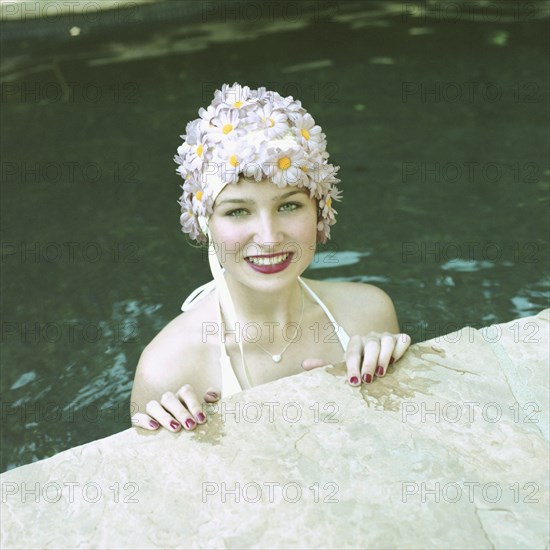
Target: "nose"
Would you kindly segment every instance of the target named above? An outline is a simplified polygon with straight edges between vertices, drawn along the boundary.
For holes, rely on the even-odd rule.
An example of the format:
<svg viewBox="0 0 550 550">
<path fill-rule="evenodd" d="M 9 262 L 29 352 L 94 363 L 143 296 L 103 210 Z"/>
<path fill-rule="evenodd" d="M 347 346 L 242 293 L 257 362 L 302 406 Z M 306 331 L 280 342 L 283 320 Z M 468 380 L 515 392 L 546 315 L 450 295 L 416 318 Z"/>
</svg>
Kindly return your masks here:
<svg viewBox="0 0 550 550">
<path fill-rule="evenodd" d="M 277 245 L 283 241 L 283 230 L 281 222 L 276 216 L 269 212 L 266 212 L 261 215 L 258 220 L 258 226 L 255 235 L 255 239 L 258 245 L 265 249 L 267 252 L 269 246 Z"/>
</svg>

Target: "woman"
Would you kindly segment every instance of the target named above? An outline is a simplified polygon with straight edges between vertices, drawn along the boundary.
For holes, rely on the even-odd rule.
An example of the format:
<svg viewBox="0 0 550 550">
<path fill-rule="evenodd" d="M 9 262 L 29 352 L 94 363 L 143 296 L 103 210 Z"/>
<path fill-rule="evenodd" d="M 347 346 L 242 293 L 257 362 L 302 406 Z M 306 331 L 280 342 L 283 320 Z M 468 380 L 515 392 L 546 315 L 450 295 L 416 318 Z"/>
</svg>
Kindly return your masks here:
<svg viewBox="0 0 550 550">
<path fill-rule="evenodd" d="M 153 431 L 161 426 L 173 432 L 192 429 L 206 421 L 201 401 L 212 402 L 247 388 L 307 370 L 346 360 L 348 383 L 357 388 L 385 375 L 388 366 L 402 357 L 411 343 L 408 335 L 400 334 L 393 303 L 384 291 L 368 284 L 306 280 L 300 277 L 314 257 L 316 242 L 326 242 L 335 219 L 332 200 L 339 200 L 337 168 L 328 162 L 325 135 L 298 101 L 261 88 L 254 90 L 236 84 L 218 89 L 210 107 L 199 110 L 200 118 L 189 123 L 175 159 L 180 166 L 177 171 L 184 179 L 180 201 L 182 230 L 198 241 L 208 243 L 208 257 L 214 280 L 195 291 L 182 306 L 183 313 L 168 324 L 143 351 L 137 368 L 131 399 L 134 425 Z"/>
</svg>

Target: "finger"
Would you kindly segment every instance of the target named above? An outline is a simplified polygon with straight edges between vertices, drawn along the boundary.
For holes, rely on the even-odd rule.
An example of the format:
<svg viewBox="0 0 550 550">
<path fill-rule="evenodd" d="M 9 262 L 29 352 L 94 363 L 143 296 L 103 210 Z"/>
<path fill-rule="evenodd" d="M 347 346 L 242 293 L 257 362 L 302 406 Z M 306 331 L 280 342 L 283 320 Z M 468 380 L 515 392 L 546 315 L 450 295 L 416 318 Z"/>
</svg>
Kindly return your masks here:
<svg viewBox="0 0 550 550">
<path fill-rule="evenodd" d="M 157 430 L 160 426 L 159 422 L 152 418 L 148 415 L 143 413 L 137 413 L 132 416 L 131 420 L 134 427 L 139 427 L 148 430 L 153 431 Z"/>
<path fill-rule="evenodd" d="M 302 368 L 307 371 L 327 365 L 326 361 L 316 358 L 312 358 L 308 359 L 305 359 L 302 363 Z"/>
<path fill-rule="evenodd" d="M 350 340 L 346 352 L 345 357 L 347 368 L 348 378 L 348 382 L 352 385 L 356 386 L 360 385 L 360 369 L 363 346 L 363 342 L 361 337 L 357 335 L 353 335 Z"/>
<path fill-rule="evenodd" d="M 160 402 L 161 406 L 179 421 L 178 422 L 186 429 L 190 430 L 196 427 L 196 422 L 192 417 L 189 411 L 184 406 L 180 400 L 173 392 L 165 392 L 162 396 Z"/>
<path fill-rule="evenodd" d="M 362 381 L 368 384 L 373 381 L 376 368 L 377 367 L 380 350 L 380 340 L 378 336 L 371 335 L 363 338 L 363 344 L 364 348 L 363 353 L 363 359 L 361 367 L 361 377 Z"/>
<path fill-rule="evenodd" d="M 184 402 L 187 408 L 193 415 L 198 422 L 202 424 L 206 421 L 206 417 L 202 411 L 201 405 L 191 385 L 189 384 L 185 384 L 178 390 L 177 395 L 179 399 Z M 185 420 L 185 424 L 188 429 L 192 429 L 195 427 L 194 420 L 190 415 L 189 418 Z M 189 420 L 193 421 L 193 425 L 188 421 Z"/>
<path fill-rule="evenodd" d="M 384 376 L 391 361 L 392 355 L 394 351 L 396 342 L 396 336 L 389 333 L 384 333 L 380 340 L 380 348 L 378 360 L 375 372 L 376 375 L 380 377 Z"/>
<path fill-rule="evenodd" d="M 181 428 L 180 423 L 175 420 L 161 405 L 158 401 L 151 400 L 146 405 L 146 410 L 147 414 L 160 423 L 163 427 L 172 432 L 178 432 Z"/>
<path fill-rule="evenodd" d="M 221 395 L 221 391 L 219 388 L 211 386 L 206 391 L 204 396 L 204 400 L 208 403 L 213 403 L 219 400 Z"/>
<path fill-rule="evenodd" d="M 393 356 L 394 362 L 399 360 L 405 353 L 411 344 L 411 337 L 407 334 L 401 333 L 396 335 L 396 343 L 395 348 L 393 352 Z M 389 364 L 392 364 L 391 360 Z"/>
</svg>

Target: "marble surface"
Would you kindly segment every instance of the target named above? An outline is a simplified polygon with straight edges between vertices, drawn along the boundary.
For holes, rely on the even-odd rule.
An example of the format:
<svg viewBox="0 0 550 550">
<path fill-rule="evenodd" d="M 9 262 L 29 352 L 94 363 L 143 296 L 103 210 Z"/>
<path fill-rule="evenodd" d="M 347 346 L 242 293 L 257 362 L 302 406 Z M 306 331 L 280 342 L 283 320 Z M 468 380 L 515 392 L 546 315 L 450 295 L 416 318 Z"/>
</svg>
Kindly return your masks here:
<svg viewBox="0 0 550 550">
<path fill-rule="evenodd" d="M 66 451 L 51 458 L 2 474 L 2 548 L 529 548 L 549 548 L 548 438 L 549 398 L 549 309 L 537 315 L 480 330 L 465 327 L 461 331 L 414 345 L 400 362 L 381 380 L 360 390 L 347 384 L 342 367 L 328 367 L 290 377 L 237 394 L 210 409 L 208 423 L 191 433 L 139 433 L 133 429 Z"/>
</svg>

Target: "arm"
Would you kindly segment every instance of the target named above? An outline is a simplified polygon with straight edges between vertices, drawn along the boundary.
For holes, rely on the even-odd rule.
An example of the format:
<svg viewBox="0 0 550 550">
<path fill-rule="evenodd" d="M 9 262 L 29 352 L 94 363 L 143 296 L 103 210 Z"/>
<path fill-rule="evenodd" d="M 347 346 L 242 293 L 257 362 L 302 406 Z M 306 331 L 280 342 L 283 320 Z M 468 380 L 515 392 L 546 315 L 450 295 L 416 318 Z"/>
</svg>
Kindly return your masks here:
<svg viewBox="0 0 550 550">
<path fill-rule="evenodd" d="M 220 390 L 208 385 L 207 370 L 202 368 L 200 373 L 197 367 L 206 362 L 206 358 L 192 349 L 193 333 L 184 321 L 182 315 L 166 326 L 143 351 L 137 366 L 131 397 L 131 413 L 133 425 L 144 429 L 155 430 L 162 426 L 170 431 L 177 432 L 183 427 L 188 430 L 194 429 L 197 423 L 202 424 L 207 420 L 202 408 L 202 400 L 198 400 L 198 395 L 203 395 L 203 400 L 210 403 L 217 401 L 221 394 Z M 188 337 L 182 339 L 182 333 Z"/>
<path fill-rule="evenodd" d="M 339 304 L 338 310 L 341 317 L 346 319 L 346 326 L 351 337 L 344 357 L 347 367 L 349 384 L 355 386 L 360 386 L 362 382 L 368 384 L 372 382 L 375 378 L 384 376 L 389 366 L 396 362 L 405 354 L 411 343 L 411 339 L 409 335 L 399 333 L 399 326 L 394 305 L 388 294 L 381 289 L 370 284 L 352 283 L 341 283 L 334 293 L 335 303 Z M 304 360 L 302 367 L 307 370 L 327 365 L 327 361 L 312 358 Z"/>
</svg>

